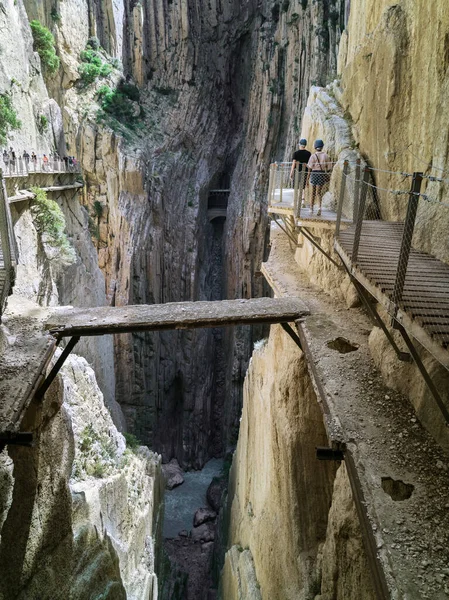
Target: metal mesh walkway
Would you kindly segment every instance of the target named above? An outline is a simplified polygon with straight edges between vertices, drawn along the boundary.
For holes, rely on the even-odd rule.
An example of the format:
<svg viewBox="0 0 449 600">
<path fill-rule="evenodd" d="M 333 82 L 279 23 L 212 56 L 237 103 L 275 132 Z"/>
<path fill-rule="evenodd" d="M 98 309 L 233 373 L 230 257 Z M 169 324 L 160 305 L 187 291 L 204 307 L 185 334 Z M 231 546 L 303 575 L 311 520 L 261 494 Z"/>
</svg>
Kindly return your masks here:
<svg viewBox="0 0 449 600">
<path fill-rule="evenodd" d="M 444 363 L 449 366 L 449 358 L 446 351 L 449 346 L 449 266 L 426 253 L 411 248 L 402 297 L 398 305 L 397 320 L 402 321 L 416 338 Z M 392 222 L 364 221 L 361 233 L 356 265 L 352 260 L 356 225 L 341 232 L 335 248 L 355 277 L 382 304 L 389 310 L 394 301 L 394 293 L 397 276 L 397 269 L 404 230 L 404 223 Z"/>
</svg>

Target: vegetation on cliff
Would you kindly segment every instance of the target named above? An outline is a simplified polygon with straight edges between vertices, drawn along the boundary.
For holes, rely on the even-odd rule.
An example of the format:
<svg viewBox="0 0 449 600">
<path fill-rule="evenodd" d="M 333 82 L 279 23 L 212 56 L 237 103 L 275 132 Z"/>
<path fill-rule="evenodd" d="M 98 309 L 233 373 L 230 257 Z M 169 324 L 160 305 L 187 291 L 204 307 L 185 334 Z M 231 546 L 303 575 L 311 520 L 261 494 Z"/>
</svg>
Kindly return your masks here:
<svg viewBox="0 0 449 600">
<path fill-rule="evenodd" d="M 34 43 L 34 48 L 38 53 L 45 70 L 50 74 L 54 74 L 58 69 L 60 64 L 60 60 L 55 51 L 55 42 L 53 34 L 37 20 L 30 21 L 30 26 L 32 31 Z"/>
<path fill-rule="evenodd" d="M 11 130 L 15 130 L 21 128 L 21 121 L 18 119 L 17 114 L 13 106 L 11 97 L 6 93 L 4 94 L 0 94 L 0 144 L 6 144 L 8 134 Z"/>
<path fill-rule="evenodd" d="M 74 250 L 69 241 L 65 232 L 66 221 L 61 209 L 55 201 L 48 198 L 46 192 L 40 188 L 34 187 L 32 190 L 35 196 L 31 210 L 34 224 L 38 233 L 42 236 L 46 245 L 55 250 L 55 257 L 62 265 L 74 263 L 76 257 Z"/>
</svg>

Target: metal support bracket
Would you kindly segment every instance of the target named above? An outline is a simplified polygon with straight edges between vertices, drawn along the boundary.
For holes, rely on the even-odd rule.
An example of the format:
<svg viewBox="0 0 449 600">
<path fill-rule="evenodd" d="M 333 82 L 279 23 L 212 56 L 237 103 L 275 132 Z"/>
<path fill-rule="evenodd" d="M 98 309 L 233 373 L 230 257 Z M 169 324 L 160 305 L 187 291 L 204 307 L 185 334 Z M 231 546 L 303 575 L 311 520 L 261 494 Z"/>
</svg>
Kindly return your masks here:
<svg viewBox="0 0 449 600">
<path fill-rule="evenodd" d="M 303 352 L 303 349 L 299 336 L 297 335 L 289 324 L 290 323 L 281 322 L 280 324 L 284 330 L 292 339 Z"/>
<path fill-rule="evenodd" d="M 342 270 L 342 269 L 341 265 L 336 262 L 314 239 L 312 234 L 310 233 L 306 227 L 303 226 L 299 228 L 299 230 L 310 242 L 315 247 L 330 261 L 338 268 L 336 269 Z"/>
<path fill-rule="evenodd" d="M 318 460 L 333 461 L 344 461 L 344 451 L 340 449 L 335 449 L 331 447 L 316 447 L 316 457 Z"/>
<path fill-rule="evenodd" d="M 408 334 L 402 325 L 396 321 L 394 326 L 401 334 L 409 350 L 411 355 L 421 374 L 425 382 L 436 402 L 446 422 L 446 425 L 449 426 L 449 411 L 432 380 L 422 361 L 420 356 Z"/>
<path fill-rule="evenodd" d="M 49 374 L 42 383 L 36 392 L 35 399 L 40 400 L 42 399 L 59 372 L 65 361 L 74 347 L 78 342 L 81 336 L 74 336 L 70 338 L 70 339 Z"/>
<path fill-rule="evenodd" d="M 397 345 L 393 337 L 374 306 L 370 301 L 364 288 L 352 274 L 351 279 L 363 304 L 370 316 L 373 323 L 381 328 L 395 352 L 399 360 L 403 362 L 412 362 L 412 358 L 410 354 L 401 350 Z"/>
<path fill-rule="evenodd" d="M 33 440 L 33 433 L 29 432 L 15 432 L 5 431 L 0 433 L 0 452 L 2 452 L 6 445 L 11 445 L 31 447 L 34 445 Z"/>
<path fill-rule="evenodd" d="M 292 243 L 297 247 L 298 247 L 298 243 L 288 229 L 282 225 L 281 224 L 274 214 L 272 215 L 273 219 L 279 227 L 287 236 Z"/>
</svg>

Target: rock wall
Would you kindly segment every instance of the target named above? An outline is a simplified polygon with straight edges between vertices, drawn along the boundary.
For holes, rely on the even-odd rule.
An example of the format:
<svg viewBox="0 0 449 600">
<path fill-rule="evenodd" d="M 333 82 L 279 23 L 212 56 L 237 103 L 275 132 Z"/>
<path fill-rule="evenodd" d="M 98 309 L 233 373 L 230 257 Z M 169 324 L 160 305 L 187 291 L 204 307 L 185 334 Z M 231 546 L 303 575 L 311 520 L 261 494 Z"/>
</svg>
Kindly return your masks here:
<svg viewBox="0 0 449 600">
<path fill-rule="evenodd" d="M 435 3 L 430 14 L 424 2 L 375 3 L 352 1 L 348 25 L 340 45 L 337 80 L 325 88 L 312 87 L 302 121 L 302 134 L 311 139 L 318 137 L 325 139 L 328 152 L 340 162 L 335 167 L 327 200 L 334 206 L 337 198 L 343 159 L 353 163 L 357 157 L 379 170 L 374 173 L 374 183 L 381 188 L 377 193 L 380 218 L 394 220 L 404 219 L 408 196 L 388 193 L 386 189 L 409 190 L 411 178 L 395 175 L 389 171 L 409 172 L 420 171 L 444 181 L 424 181 L 422 189 L 430 200 L 420 198 L 412 246 L 434 255 L 444 262 L 449 262 L 449 250 L 447 232 L 449 225 L 449 206 L 446 201 L 448 153 L 446 129 L 441 125 L 441 115 L 447 113 L 447 72 L 444 55 L 446 46 L 447 15 L 443 4 Z M 372 333 L 370 346 L 373 357 L 387 384 L 408 396 L 422 423 L 443 447 L 447 448 L 447 436 L 443 418 L 416 366 L 400 362 L 388 344 L 383 333 L 375 328 Z M 353 306 L 357 299 L 347 277 L 336 269 L 307 240 L 300 238 L 301 245 L 296 254 L 297 262 L 304 268 L 312 281 L 328 292 L 344 299 L 348 306 Z M 419 346 L 418 350 L 441 395 L 443 402 L 447 402 L 447 371 L 426 351 Z M 333 254 L 333 233 L 314 229 L 314 233 L 324 249 Z M 421 35 L 425 20 L 430 18 L 442 23 L 434 35 Z M 352 216 L 352 201 L 345 206 L 348 218 Z M 392 334 L 401 346 L 400 336 L 392 330 Z"/>
<path fill-rule="evenodd" d="M 277 3 L 235 2 L 190 4 L 181 0 L 171 3 L 149 0 L 143 3 L 58 3 L 60 18 L 55 24 L 48 20 L 50 2 L 46 2 L 41 16 L 54 29 L 62 66 L 50 89 L 62 106 L 68 145 L 80 158 L 87 182 L 86 206 L 90 214 L 95 201 L 104 206 L 99 223 L 98 253 L 100 266 L 105 276 L 107 300 L 113 304 L 174 301 L 211 298 L 210 282 L 216 277 L 214 261 L 209 260 L 214 247 L 213 227 L 207 221 L 207 194 L 226 173 L 230 180 L 231 193 L 223 241 L 225 268 L 222 287 L 226 297 L 246 297 L 263 294 L 262 284 L 253 277 L 262 257 L 266 224 L 264 208 L 268 161 L 291 153 L 299 132 L 299 117 L 311 80 L 324 84 L 336 68 L 336 46 L 344 21 L 343 1 L 312 3 L 298 1 Z M 241 405 L 241 385 L 251 347 L 251 335 L 238 329 L 217 337 L 213 332 L 175 333 L 119 337 L 115 343 L 117 398 L 122 405 L 129 426 L 144 441 L 161 451 L 165 461 L 176 455 L 184 466 L 200 466 L 209 456 L 223 453 L 225 433 L 238 422 Z M 140 86 L 144 113 L 141 136 L 120 129 L 117 134 L 98 122 L 96 90 L 102 82 L 81 90 L 77 81 L 78 55 L 90 35 L 97 35 L 106 51 L 122 60 L 124 73 Z M 219 388 L 226 372 L 226 408 L 213 397 L 224 397 Z M 217 374 L 215 363 L 222 363 L 224 354 L 229 357 Z M 75 29 L 73 16 L 75 9 L 78 15 Z"/>
<path fill-rule="evenodd" d="M 314 447 L 328 444 L 321 412 L 315 396 L 302 353 L 279 326 L 272 326 L 268 340 L 259 344 L 252 357 L 245 383 L 243 411 L 239 439 L 231 470 L 229 497 L 230 521 L 228 547 L 221 582 L 221 597 L 227 600 L 268 598 L 272 600 L 374 598 L 349 482 L 342 466 L 336 471 L 335 463 L 317 461 Z"/>
<path fill-rule="evenodd" d="M 143 448 L 135 453 L 127 449 L 124 439 L 115 427 L 105 406 L 93 372 L 84 359 L 74 355 L 69 358 L 60 377 L 48 392 L 42 405 L 31 404 L 22 426 L 36 435 L 36 445 L 32 448 L 9 447 L 2 455 L 0 571 L 0 597 L 4 600 L 65 598 L 74 600 L 91 597 L 144 600 L 157 599 L 157 578 L 155 572 L 158 560 L 163 480 L 160 468 L 160 457 Z"/>
<path fill-rule="evenodd" d="M 353 121 L 353 133 L 361 151 L 375 167 L 389 171 L 421 171 L 434 176 L 446 178 L 449 156 L 449 141 L 445 119 L 448 109 L 448 95 L 449 77 L 447 67 L 449 63 L 448 40 L 449 17 L 445 0 L 433 2 L 431 6 L 423 0 L 412 2 L 405 0 L 397 2 L 386 0 L 378 2 L 357 0 L 352 2 L 348 26 L 341 43 L 338 68 L 342 88 L 341 103 Z M 449 257 L 446 232 L 449 224 L 449 211 L 447 207 L 435 205 L 420 201 L 416 238 L 417 245 L 448 263 Z M 383 218 L 395 220 L 405 215 L 406 197 L 390 198 L 382 204 Z M 425 182 L 423 188 L 438 201 L 447 198 L 447 183 Z M 384 188 L 396 188 L 398 181 L 388 173 L 378 173 L 378 184 Z"/>
</svg>

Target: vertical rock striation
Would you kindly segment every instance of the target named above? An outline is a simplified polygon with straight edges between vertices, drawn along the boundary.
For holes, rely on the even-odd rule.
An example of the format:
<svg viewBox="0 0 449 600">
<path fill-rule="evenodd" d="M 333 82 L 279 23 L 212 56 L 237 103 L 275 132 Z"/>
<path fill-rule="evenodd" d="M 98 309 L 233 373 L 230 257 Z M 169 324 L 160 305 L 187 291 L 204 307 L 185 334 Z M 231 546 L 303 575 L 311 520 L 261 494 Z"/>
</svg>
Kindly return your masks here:
<svg viewBox="0 0 449 600">
<path fill-rule="evenodd" d="M 96 201 L 104 205 L 98 252 L 100 265 L 106 277 L 106 292 L 109 303 L 158 302 L 213 298 L 210 282 L 216 277 L 214 227 L 207 222 L 207 193 L 226 174 L 231 181 L 228 214 L 223 234 L 224 265 L 222 287 L 225 297 L 248 297 L 263 294 L 262 284 L 253 277 L 261 261 L 265 238 L 265 193 L 269 158 L 288 156 L 299 133 L 299 120 L 311 80 L 323 84 L 336 68 L 336 47 L 344 22 L 343 2 L 332 0 L 321 3 L 233 1 L 219 3 L 148 0 L 142 3 L 82 3 L 76 6 L 81 18 L 75 31 L 70 14 L 72 3 L 60 4 L 61 19 L 55 27 L 62 64 L 61 87 L 53 92 L 64 107 L 64 119 L 70 148 L 76 148 L 86 174 L 88 211 Z M 115 341 L 117 396 L 130 426 L 142 440 L 161 451 L 165 461 L 176 455 L 183 465 L 198 467 L 210 456 L 223 453 L 223 433 L 237 423 L 241 405 L 241 385 L 251 346 L 251 335 L 238 329 L 221 334 L 206 332 L 122 336 Z M 82 90 L 76 85 L 78 53 L 91 35 L 97 35 L 105 49 L 122 60 L 125 75 L 139 85 L 145 112 L 144 135 L 127 141 L 95 121 L 95 113 L 88 110 L 96 101 L 95 90 Z M 217 371 L 214 364 L 226 362 Z"/>
</svg>

